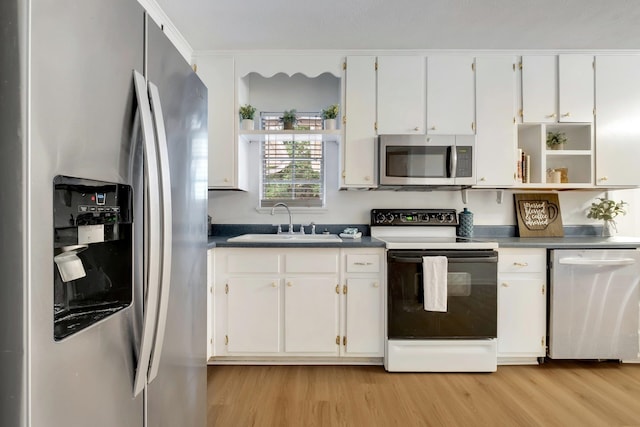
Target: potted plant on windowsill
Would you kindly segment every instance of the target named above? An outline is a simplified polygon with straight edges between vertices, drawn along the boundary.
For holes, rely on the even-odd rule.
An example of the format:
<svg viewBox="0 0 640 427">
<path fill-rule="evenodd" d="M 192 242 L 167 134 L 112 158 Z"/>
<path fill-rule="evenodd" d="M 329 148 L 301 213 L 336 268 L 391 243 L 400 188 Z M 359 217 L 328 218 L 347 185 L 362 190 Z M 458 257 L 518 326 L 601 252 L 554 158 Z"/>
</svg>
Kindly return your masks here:
<svg viewBox="0 0 640 427">
<path fill-rule="evenodd" d="M 336 130 L 336 120 L 339 110 L 339 104 L 334 104 L 322 110 L 321 114 L 324 121 L 324 130 Z"/>
<path fill-rule="evenodd" d="M 283 116 L 279 118 L 282 121 L 284 130 L 292 130 L 297 122 L 296 109 L 291 109 L 291 110 L 283 112 Z"/>
<path fill-rule="evenodd" d="M 547 132 L 546 143 L 547 147 L 552 150 L 560 150 L 564 149 L 564 146 L 567 141 L 567 138 L 564 132 Z"/>
<path fill-rule="evenodd" d="M 239 112 L 241 120 L 241 125 L 243 130 L 254 130 L 254 115 L 257 109 L 249 104 L 247 104 L 240 107 Z"/>
</svg>

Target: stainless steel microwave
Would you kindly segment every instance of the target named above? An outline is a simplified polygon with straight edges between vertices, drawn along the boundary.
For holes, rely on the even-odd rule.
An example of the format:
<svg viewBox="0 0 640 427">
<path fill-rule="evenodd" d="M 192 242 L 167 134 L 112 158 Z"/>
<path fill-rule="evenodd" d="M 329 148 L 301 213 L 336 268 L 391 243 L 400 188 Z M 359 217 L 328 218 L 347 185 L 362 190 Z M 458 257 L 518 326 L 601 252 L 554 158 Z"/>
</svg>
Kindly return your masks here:
<svg viewBox="0 0 640 427">
<path fill-rule="evenodd" d="M 469 185 L 475 185 L 475 164 L 474 157 L 475 135 L 380 135 L 378 156 L 379 162 L 379 185 L 388 186 Z"/>
</svg>

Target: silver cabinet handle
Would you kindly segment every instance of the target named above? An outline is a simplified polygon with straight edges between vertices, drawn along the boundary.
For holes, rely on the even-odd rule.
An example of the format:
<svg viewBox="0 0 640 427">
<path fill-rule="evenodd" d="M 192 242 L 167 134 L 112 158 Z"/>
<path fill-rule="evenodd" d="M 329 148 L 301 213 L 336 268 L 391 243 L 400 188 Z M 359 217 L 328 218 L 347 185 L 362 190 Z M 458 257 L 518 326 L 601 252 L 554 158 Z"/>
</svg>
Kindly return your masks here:
<svg viewBox="0 0 640 427">
<path fill-rule="evenodd" d="M 161 102 L 157 86 L 150 82 L 148 86 L 157 137 L 157 147 L 160 169 L 160 184 L 162 223 L 162 263 L 161 284 L 157 325 L 148 381 L 151 382 L 157 376 L 165 334 L 168 310 L 171 278 L 172 238 L 172 214 L 171 181 L 170 177 L 167 141 Z"/>
<path fill-rule="evenodd" d="M 528 263 L 526 262 L 514 262 L 513 265 L 519 267 L 524 267 L 528 266 Z"/>
<path fill-rule="evenodd" d="M 354 265 L 364 266 L 368 266 L 373 264 L 370 262 L 354 262 Z"/>
<path fill-rule="evenodd" d="M 143 316 L 143 327 L 135 377 L 133 394 L 135 398 L 144 388 L 147 383 L 149 366 L 156 327 L 160 281 L 160 243 L 159 239 L 161 235 L 159 181 L 156 145 L 153 127 L 153 120 L 150 108 L 148 91 L 145 79 L 140 73 L 134 70 L 134 83 L 143 136 L 145 171 L 148 190 L 147 195 L 148 205 L 144 216 L 146 225 L 145 232 L 145 251 L 144 258 L 146 266 L 145 285 L 147 292 L 145 298 L 145 308 Z"/>
</svg>

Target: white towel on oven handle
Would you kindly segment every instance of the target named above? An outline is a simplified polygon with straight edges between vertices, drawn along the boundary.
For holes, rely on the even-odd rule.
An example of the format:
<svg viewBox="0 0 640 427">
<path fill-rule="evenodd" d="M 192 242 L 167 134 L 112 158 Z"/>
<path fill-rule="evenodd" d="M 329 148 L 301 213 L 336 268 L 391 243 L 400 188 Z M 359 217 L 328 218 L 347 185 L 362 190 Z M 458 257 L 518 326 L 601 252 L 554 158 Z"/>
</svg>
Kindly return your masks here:
<svg viewBox="0 0 640 427">
<path fill-rule="evenodd" d="M 446 256 L 423 256 L 423 279 L 424 311 L 430 311 L 447 312 L 447 268 L 448 262 Z"/>
</svg>

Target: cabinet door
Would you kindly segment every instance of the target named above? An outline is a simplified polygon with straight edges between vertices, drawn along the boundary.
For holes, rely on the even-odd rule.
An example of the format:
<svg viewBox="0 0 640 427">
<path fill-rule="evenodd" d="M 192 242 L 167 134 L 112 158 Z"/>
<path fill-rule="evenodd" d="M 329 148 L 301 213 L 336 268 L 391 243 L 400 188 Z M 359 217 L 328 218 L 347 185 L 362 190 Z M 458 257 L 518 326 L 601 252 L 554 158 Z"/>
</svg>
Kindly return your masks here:
<svg viewBox="0 0 640 427">
<path fill-rule="evenodd" d="M 336 289 L 337 283 L 337 277 L 286 277 L 285 282 L 285 319 L 284 323 L 285 351 L 289 353 L 310 353 L 332 355 L 338 355 L 339 345 L 335 342 L 338 335 L 338 308 L 339 296 Z"/>
<path fill-rule="evenodd" d="M 206 56 L 198 59 L 198 74 L 208 89 L 208 123 L 209 145 L 208 159 L 209 164 L 208 183 L 209 188 L 234 188 L 237 184 L 237 143 L 235 129 L 236 123 L 234 61 L 233 57 L 219 56 Z"/>
<path fill-rule="evenodd" d="M 535 122 L 552 123 L 557 121 L 557 57 L 554 55 L 533 55 L 522 57 L 522 98 L 523 122 Z"/>
<path fill-rule="evenodd" d="M 533 278 L 522 278 L 515 275 L 499 275 L 498 298 L 498 357 L 517 356 L 542 357 L 545 355 L 546 316 L 546 299 L 545 295 L 546 289 L 545 277 L 541 275 Z"/>
<path fill-rule="evenodd" d="M 351 278 L 347 279 L 345 331 L 346 344 L 344 348 L 345 356 L 383 356 L 384 328 L 383 320 L 384 316 L 382 285 L 378 277 L 370 278 Z"/>
<path fill-rule="evenodd" d="M 640 170 L 637 165 L 640 157 L 640 128 L 639 124 L 640 114 L 640 56 L 630 55 L 596 56 L 596 138 L 596 185 L 606 186 L 629 185 L 640 185 Z"/>
<path fill-rule="evenodd" d="M 342 183 L 344 187 L 375 187 L 375 166 L 376 138 L 375 124 L 376 118 L 376 86 L 375 57 L 371 56 L 355 56 L 346 58 L 345 97 L 345 113 L 346 117 L 345 132 L 345 140 L 343 146 L 343 164 Z"/>
<path fill-rule="evenodd" d="M 594 94 L 594 57 L 591 55 L 572 55 L 561 55 L 558 57 L 559 75 L 559 115 L 558 120 L 562 122 L 593 122 Z"/>
<path fill-rule="evenodd" d="M 470 56 L 429 56 L 427 60 L 427 134 L 445 134 L 449 135 L 462 134 L 475 134 L 475 113 L 474 86 L 475 82 L 474 69 L 474 58 Z"/>
<path fill-rule="evenodd" d="M 515 70 L 516 58 L 510 56 L 476 57 L 476 114 L 477 118 L 475 155 L 476 159 L 477 186 L 512 186 L 515 181 L 516 163 L 517 127 L 515 123 L 516 109 L 516 74 Z"/>
<path fill-rule="evenodd" d="M 279 342 L 280 330 L 280 280 L 276 277 L 248 278 L 237 277 L 228 279 L 227 308 L 227 332 L 228 340 L 227 353 L 274 353 L 279 352 L 280 346 Z"/>
<path fill-rule="evenodd" d="M 378 67 L 377 74 L 377 92 L 378 134 L 425 134 L 426 112 L 426 58 L 418 56 L 382 56 L 377 58 Z"/>
<path fill-rule="evenodd" d="M 207 358 L 213 357 L 214 353 L 213 339 L 215 327 L 214 308 L 214 293 L 213 293 L 215 277 L 215 264 L 214 266 L 215 258 L 214 249 L 209 249 L 207 252 L 207 293 L 208 297 L 207 302 Z"/>
</svg>

